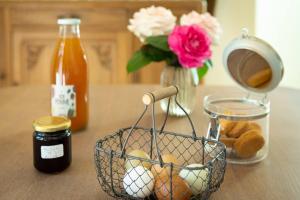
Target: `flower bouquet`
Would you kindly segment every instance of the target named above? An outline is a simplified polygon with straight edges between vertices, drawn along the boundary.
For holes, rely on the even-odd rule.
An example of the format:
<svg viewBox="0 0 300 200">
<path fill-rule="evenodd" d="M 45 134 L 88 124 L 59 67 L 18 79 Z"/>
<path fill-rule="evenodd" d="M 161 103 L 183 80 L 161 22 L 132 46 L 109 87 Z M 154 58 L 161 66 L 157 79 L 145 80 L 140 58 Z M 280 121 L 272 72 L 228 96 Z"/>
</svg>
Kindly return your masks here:
<svg viewBox="0 0 300 200">
<path fill-rule="evenodd" d="M 179 25 L 176 25 L 176 18 L 168 8 L 152 6 L 148 8 L 143 8 L 134 14 L 127 28 L 136 35 L 143 44 L 141 48 L 133 54 L 127 65 L 127 72 L 133 72 L 153 62 L 158 62 L 165 61 L 168 67 L 172 67 L 173 71 L 180 71 L 184 74 L 181 79 L 174 72 L 171 76 L 169 71 L 167 75 L 162 73 L 161 81 L 162 85 L 166 86 L 172 84 L 176 84 L 182 93 L 189 89 L 187 87 L 190 81 L 193 85 L 198 85 L 199 81 L 207 72 L 210 67 L 212 67 L 212 63 L 210 59 L 212 54 L 211 45 L 217 43 L 222 31 L 220 25 L 217 20 L 208 13 L 200 14 L 195 11 L 181 16 Z M 192 101 L 195 92 L 187 92 L 190 94 L 178 95 L 178 99 L 181 105 L 190 113 L 193 109 L 189 109 L 189 105 L 194 103 L 185 101 Z M 171 101 L 170 115 L 173 114 Z M 165 76 L 172 80 L 165 81 Z M 183 80 L 180 84 L 176 79 Z M 181 99 L 183 95 L 187 100 Z M 167 107 L 162 105 L 164 111 Z M 173 103 L 174 109 L 176 109 L 175 103 Z M 185 113 L 177 114 L 174 115 L 181 115 Z"/>
</svg>

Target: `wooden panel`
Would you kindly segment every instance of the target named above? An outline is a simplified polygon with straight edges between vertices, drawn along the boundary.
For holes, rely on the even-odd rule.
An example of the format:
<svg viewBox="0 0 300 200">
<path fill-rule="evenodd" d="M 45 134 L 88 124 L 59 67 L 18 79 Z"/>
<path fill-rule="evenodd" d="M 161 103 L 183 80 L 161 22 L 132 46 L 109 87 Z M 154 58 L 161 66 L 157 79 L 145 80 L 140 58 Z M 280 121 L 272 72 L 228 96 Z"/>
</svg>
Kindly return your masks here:
<svg viewBox="0 0 300 200">
<path fill-rule="evenodd" d="M 52 25 L 56 26 L 56 22 L 58 17 L 65 16 L 76 16 L 81 18 L 82 22 L 82 26 L 100 26 L 103 30 L 103 28 L 113 30 L 119 30 L 121 29 L 126 30 L 127 20 L 127 14 L 125 10 L 116 9 L 118 10 L 96 9 L 91 8 L 87 9 L 76 8 L 78 9 L 64 8 L 58 8 L 52 9 L 46 8 L 38 9 L 31 7 L 25 7 L 23 8 L 15 8 L 11 11 L 15 13 L 12 17 L 11 22 L 14 25 L 20 25 L 24 26 L 29 25 Z M 27 14 L 30 13 L 30 15 Z"/>
<path fill-rule="evenodd" d="M 4 85 L 5 78 L 6 75 L 4 65 L 5 67 L 4 45 L 4 8 L 2 7 L 0 7 L 0 87 Z"/>
<path fill-rule="evenodd" d="M 202 8 L 203 2 L 206 2 L 206 0 L 166 0 L 162 1 L 154 0 L 149 1 L 133 0 L 113 0 L 115 1 L 107 0 L 99 0 L 101 1 L 93 0 L 88 1 L 84 0 L 76 0 L 71 2 L 68 0 L 9 0 L 0 0 L 0 4 L 3 4 L 17 8 L 31 7 L 37 9 L 42 9 L 46 8 L 51 9 L 63 8 L 68 9 L 77 9 L 92 8 L 96 9 L 103 8 L 111 10 L 118 9 L 135 11 L 143 7 L 153 6 L 151 5 L 160 6 L 158 5 L 175 10 L 198 10 Z"/>
<path fill-rule="evenodd" d="M 133 83 L 133 76 L 132 74 L 128 74 L 126 69 L 127 63 L 130 58 L 131 57 L 133 52 L 132 41 L 133 40 L 132 35 L 127 31 L 123 31 L 125 32 L 119 32 L 117 35 L 117 42 L 118 46 L 117 51 L 118 52 L 116 57 L 117 63 L 118 68 L 117 66 L 115 73 L 116 71 L 117 76 L 113 76 L 116 78 L 117 77 L 118 79 L 113 81 L 116 83 Z"/>
<path fill-rule="evenodd" d="M 16 31 L 13 36 L 14 45 L 13 46 L 14 50 L 13 55 L 13 79 L 16 84 L 50 84 L 50 68 L 55 45 L 57 37 L 56 31 L 50 32 L 49 31 L 45 32 L 27 32 L 23 31 Z M 82 39 L 88 59 L 89 77 L 91 84 L 101 84 L 126 83 L 130 80 L 130 76 L 125 76 L 122 74 L 126 74 L 126 70 L 125 65 L 121 70 L 123 64 L 128 61 L 129 53 L 128 48 L 124 42 L 123 33 L 95 33 L 83 34 Z"/>
<path fill-rule="evenodd" d="M 11 27 L 9 21 L 9 8 L 5 7 L 0 4 L 0 49 L 1 47 L 0 54 L 0 86 L 4 86 L 7 85 L 10 80 L 10 68 L 9 70 L 10 62 L 10 51 L 11 47 L 10 42 L 10 35 Z"/>
<path fill-rule="evenodd" d="M 14 58 L 12 63 L 13 77 L 12 76 L 13 81 L 16 85 L 23 84 L 43 84 L 50 83 L 50 65 L 54 47 L 56 34 L 53 32 L 38 32 L 33 30 L 32 32 L 28 32 L 21 30 L 15 30 L 15 31 L 12 37 L 13 43 L 13 52 L 12 57 Z"/>
<path fill-rule="evenodd" d="M 113 76 L 114 70 L 115 70 L 113 66 L 116 66 L 116 59 L 114 59 L 116 56 L 116 47 L 117 45 L 115 41 L 96 40 L 93 40 L 89 41 L 85 41 L 85 49 L 87 53 L 88 62 L 88 66 L 94 65 L 93 66 L 88 68 L 89 70 L 89 75 L 90 83 L 93 84 L 108 84 L 113 82 Z"/>
<path fill-rule="evenodd" d="M 56 23 L 57 18 L 61 15 L 72 14 L 78 16 L 82 19 L 81 31 L 82 33 L 81 37 L 87 54 L 88 61 L 90 84 L 102 84 L 125 83 L 130 82 L 131 78 L 126 72 L 126 64 L 132 52 L 131 42 L 132 38 L 126 28 L 128 16 L 124 10 L 117 9 L 112 11 L 100 9 L 88 8 L 81 9 L 77 7 L 75 8 L 49 8 L 43 7 L 38 9 L 32 5 L 21 7 L 17 6 L 12 9 L 11 23 L 14 27 L 12 40 L 13 44 L 13 61 L 12 65 L 13 73 L 13 80 L 15 84 L 48 84 L 50 81 L 50 68 L 53 52 L 55 42 L 58 37 L 58 27 Z M 30 15 L 26 14 L 30 11 Z"/>
<path fill-rule="evenodd" d="M 83 35 L 83 40 L 85 48 L 87 54 L 89 70 L 90 82 L 92 84 L 108 84 L 127 83 L 131 82 L 131 76 L 127 75 L 126 70 L 126 64 L 131 54 L 130 48 L 131 49 L 129 37 L 127 32 L 117 32 L 113 33 L 109 32 L 105 32 L 101 33 L 91 33 Z"/>
</svg>

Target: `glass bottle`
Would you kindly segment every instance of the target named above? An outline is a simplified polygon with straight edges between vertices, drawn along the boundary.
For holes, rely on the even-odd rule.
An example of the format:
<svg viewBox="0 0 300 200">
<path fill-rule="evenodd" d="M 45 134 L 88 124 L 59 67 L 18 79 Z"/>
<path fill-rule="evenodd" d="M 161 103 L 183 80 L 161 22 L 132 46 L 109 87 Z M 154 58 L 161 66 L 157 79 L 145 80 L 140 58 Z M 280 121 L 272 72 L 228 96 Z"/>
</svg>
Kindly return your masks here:
<svg viewBox="0 0 300 200">
<path fill-rule="evenodd" d="M 80 19 L 74 18 L 65 18 L 63 19 L 58 19 L 59 31 L 59 38 L 55 49 L 51 71 L 52 96 L 51 99 L 51 111 L 53 116 L 64 116 L 70 118 L 72 123 L 71 128 L 72 131 L 77 131 L 86 128 L 88 121 L 88 88 L 87 65 L 86 56 L 81 45 L 80 36 Z"/>
</svg>

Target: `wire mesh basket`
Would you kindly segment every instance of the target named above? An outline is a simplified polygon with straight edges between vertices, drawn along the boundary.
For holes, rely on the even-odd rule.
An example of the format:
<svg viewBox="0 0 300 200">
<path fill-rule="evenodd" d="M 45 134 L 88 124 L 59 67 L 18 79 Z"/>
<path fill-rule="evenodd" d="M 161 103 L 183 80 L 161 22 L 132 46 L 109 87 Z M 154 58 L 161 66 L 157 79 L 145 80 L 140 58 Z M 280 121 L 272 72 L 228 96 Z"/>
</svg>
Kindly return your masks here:
<svg viewBox="0 0 300 200">
<path fill-rule="evenodd" d="M 223 180 L 226 166 L 226 154 L 225 147 L 222 143 L 218 142 L 218 130 L 210 124 L 207 137 L 197 137 L 194 126 L 189 116 L 176 100 L 178 89 L 174 86 L 170 86 L 144 95 L 143 100 L 145 107 L 144 111 L 134 125 L 131 127 L 121 129 L 115 133 L 97 141 L 94 154 L 98 181 L 105 192 L 116 199 L 156 199 L 160 200 L 167 199 L 181 200 L 194 199 L 208 199 L 212 193 L 218 189 Z M 170 99 L 174 97 L 176 104 L 185 112 L 193 132 L 189 135 L 178 133 L 164 131 L 168 116 L 168 108 L 162 127 L 156 130 L 155 111 L 154 103 L 158 100 L 169 97 L 168 107 L 169 109 Z M 151 104 L 152 110 L 152 128 L 139 127 L 138 124 Z"/>
</svg>

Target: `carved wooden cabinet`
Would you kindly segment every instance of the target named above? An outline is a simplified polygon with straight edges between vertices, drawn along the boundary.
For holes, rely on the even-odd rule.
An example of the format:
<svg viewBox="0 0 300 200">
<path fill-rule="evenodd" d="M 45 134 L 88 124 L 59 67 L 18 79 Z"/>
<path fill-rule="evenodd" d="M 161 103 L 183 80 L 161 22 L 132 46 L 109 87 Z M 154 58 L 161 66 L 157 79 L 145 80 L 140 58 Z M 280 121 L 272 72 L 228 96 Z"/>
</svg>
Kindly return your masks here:
<svg viewBox="0 0 300 200">
<path fill-rule="evenodd" d="M 134 74 L 127 74 L 126 69 L 126 63 L 135 50 L 141 45 L 137 40 L 127 29 L 128 20 L 137 9 L 154 4 L 161 5 L 171 9 L 177 15 L 194 10 L 201 11 L 202 5 L 200 0 L 180 1 L 163 1 L 159 2 L 151 1 L 99 1 L 81 2 L 82 1 L 43 2 L 11 1 L 0 2 L 0 86 L 7 85 L 38 84 L 50 84 L 50 67 L 54 49 L 58 35 L 58 27 L 56 23 L 57 18 L 61 16 L 76 16 L 80 17 L 82 21 L 81 28 L 81 37 L 88 58 L 89 78 L 91 84 L 113 84 L 132 83 L 136 82 L 141 83 L 158 83 L 162 64 L 155 64 L 145 68 Z"/>
</svg>

